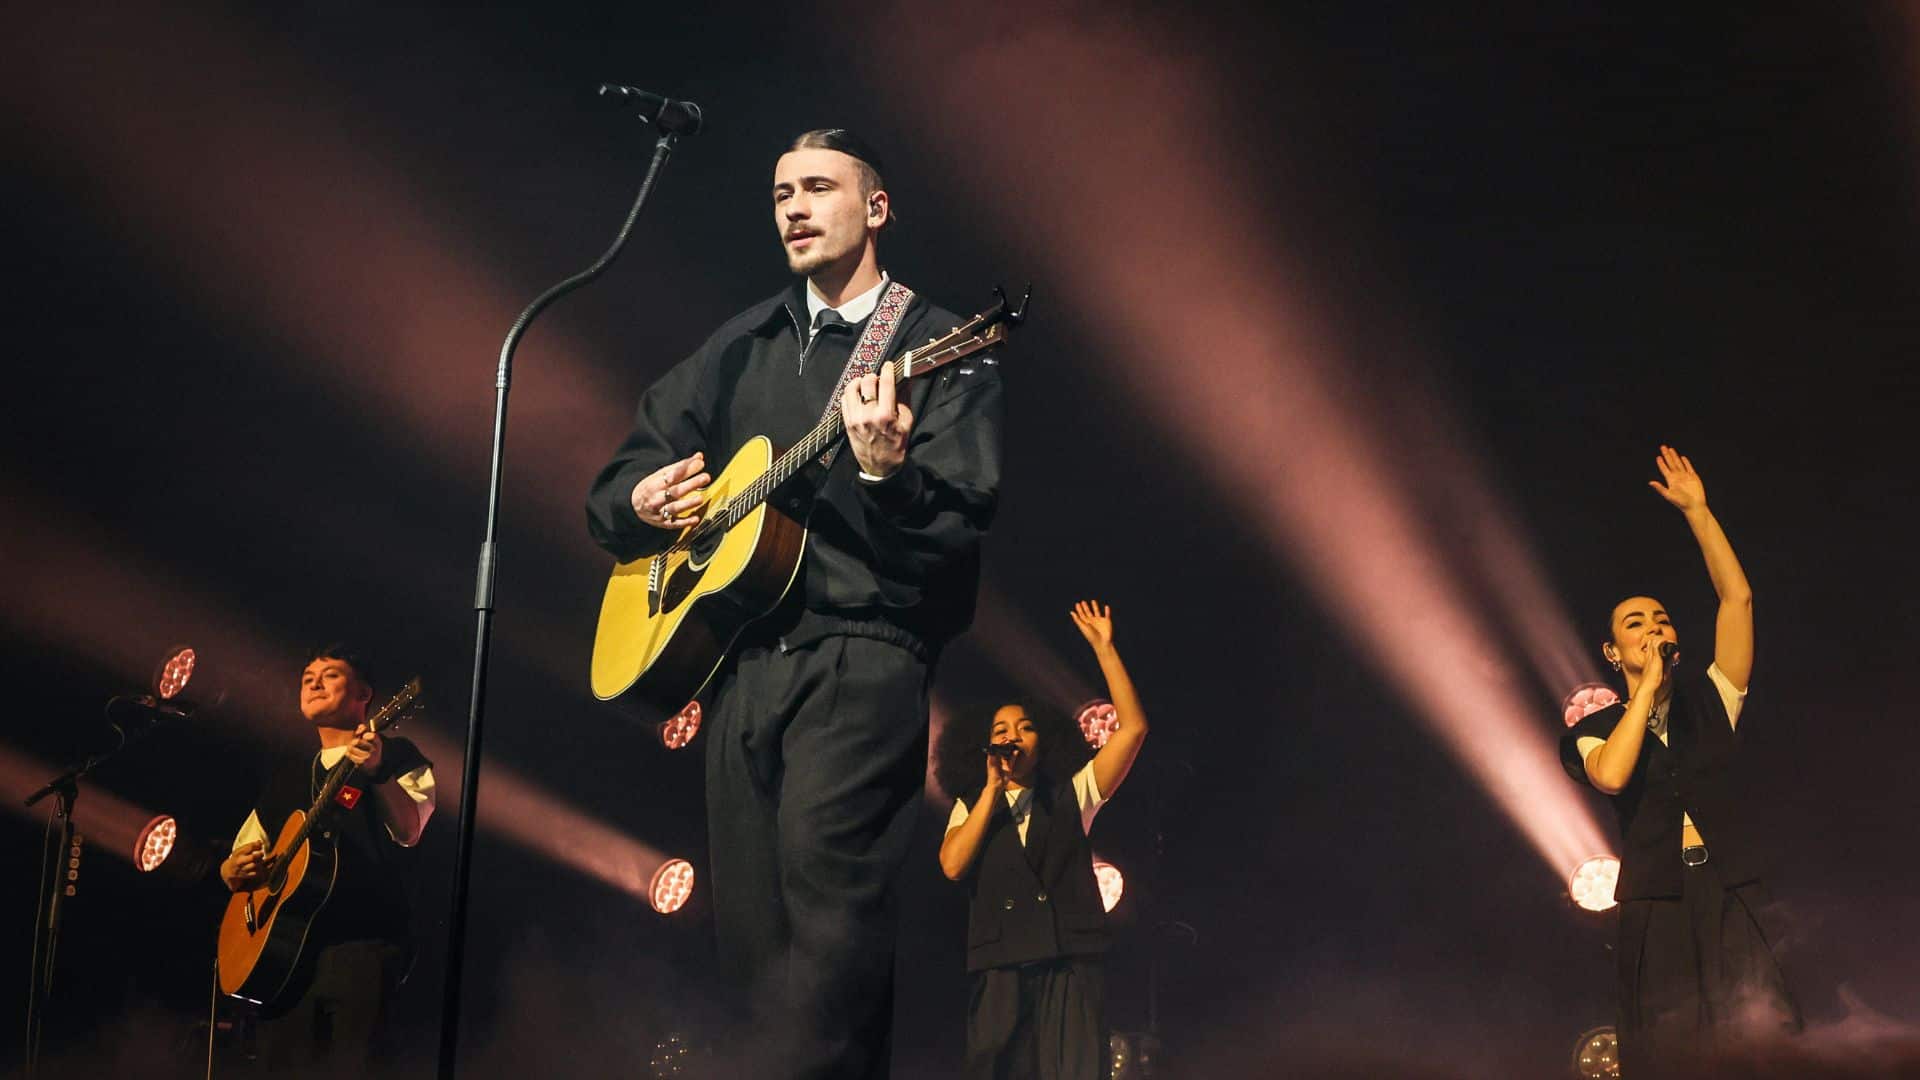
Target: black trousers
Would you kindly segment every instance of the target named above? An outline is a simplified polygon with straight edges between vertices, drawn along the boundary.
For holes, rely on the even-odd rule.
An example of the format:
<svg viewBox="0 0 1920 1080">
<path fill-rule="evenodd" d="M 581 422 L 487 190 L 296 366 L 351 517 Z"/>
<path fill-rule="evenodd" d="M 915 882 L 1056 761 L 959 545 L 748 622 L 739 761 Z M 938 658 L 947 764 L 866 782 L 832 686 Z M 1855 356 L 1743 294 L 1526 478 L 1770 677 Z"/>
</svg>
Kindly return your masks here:
<svg viewBox="0 0 1920 1080">
<path fill-rule="evenodd" d="M 967 1027 L 967 1054 L 964 1075 L 969 1080 L 1102 1080 L 1107 1074 L 1108 1036 L 1105 1021 L 1104 963 L 1097 957 L 1071 957 L 1015 967 L 992 968 L 972 974 Z"/>
<path fill-rule="evenodd" d="M 924 784 L 928 717 L 928 665 L 899 644 L 855 636 L 831 636 L 790 651 L 773 645 L 741 648 L 717 685 L 707 751 L 707 790 L 714 908 L 723 962 L 748 993 L 758 1025 L 741 1075 L 834 1078 L 886 1077 L 889 1068 L 898 873 L 906 857 Z"/>
<path fill-rule="evenodd" d="M 1723 1039 L 1737 1039 L 1742 1033 L 1798 1031 L 1802 1023 L 1758 915 L 1767 897 L 1758 881 L 1725 887 L 1711 858 L 1703 865 L 1686 868 L 1682 897 L 1629 900 L 1621 904 L 1619 949 L 1620 1013 L 1618 1028 L 1622 1078 L 1694 1075 L 1712 1062 Z"/>
<path fill-rule="evenodd" d="M 405 956 L 400 946 L 382 941 L 353 941 L 326 946 L 314 954 L 307 986 L 291 1006 L 263 1016 L 256 1029 L 256 1071 L 263 1075 L 298 1077 L 363 1075 L 380 1060 L 384 1049 L 389 1000 L 403 973 Z"/>
</svg>

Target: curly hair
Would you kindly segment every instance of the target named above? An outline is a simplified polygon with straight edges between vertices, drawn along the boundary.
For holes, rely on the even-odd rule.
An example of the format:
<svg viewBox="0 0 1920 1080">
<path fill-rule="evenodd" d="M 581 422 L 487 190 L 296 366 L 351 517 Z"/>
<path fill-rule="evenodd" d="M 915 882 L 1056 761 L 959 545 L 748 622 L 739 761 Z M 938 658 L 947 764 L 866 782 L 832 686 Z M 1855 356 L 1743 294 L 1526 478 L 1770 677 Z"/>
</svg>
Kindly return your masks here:
<svg viewBox="0 0 1920 1080">
<path fill-rule="evenodd" d="M 1068 779 L 1091 759 L 1092 752 L 1073 720 L 1060 708 L 1023 698 L 988 707 L 974 706 L 959 711 L 948 718 L 934 747 L 934 779 L 947 796 L 970 804 L 977 799 L 984 785 L 983 747 L 988 743 L 994 715 L 1001 707 L 1018 706 L 1034 724 L 1038 745 L 1038 760 L 1034 776 L 1036 785 L 1055 785 Z"/>
</svg>

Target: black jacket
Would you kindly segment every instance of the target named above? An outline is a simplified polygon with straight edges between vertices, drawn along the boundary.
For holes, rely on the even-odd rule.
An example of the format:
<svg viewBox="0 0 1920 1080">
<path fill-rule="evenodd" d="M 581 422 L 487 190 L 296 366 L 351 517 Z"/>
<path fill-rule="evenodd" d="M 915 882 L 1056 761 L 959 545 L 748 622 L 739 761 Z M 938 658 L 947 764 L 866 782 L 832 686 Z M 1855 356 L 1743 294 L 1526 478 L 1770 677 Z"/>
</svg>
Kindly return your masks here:
<svg viewBox="0 0 1920 1080">
<path fill-rule="evenodd" d="M 1034 790 L 1026 845 L 1022 846 L 1015 822 L 1004 800 L 995 805 L 982 850 L 968 881 L 970 895 L 967 958 L 968 972 L 1071 956 L 1103 953 L 1111 938 L 1092 866 L 1092 855 L 1071 782 Z"/>
<path fill-rule="evenodd" d="M 844 444 L 829 470 L 811 464 L 771 498 L 772 505 L 807 525 L 810 535 L 794 602 L 813 612 L 886 621 L 911 632 L 933 647 L 965 629 L 972 619 L 981 539 L 994 514 L 1001 466 L 1002 390 L 997 368 L 977 354 L 914 380 L 904 398 L 915 416 L 905 466 L 879 484 L 860 481 L 856 460 Z M 821 418 L 864 323 L 809 337 L 803 281 L 730 319 L 695 352 L 644 392 L 631 433 L 592 484 L 587 503 L 588 531 L 602 547 L 624 562 L 659 552 L 673 535 L 644 524 L 631 508 L 631 491 L 645 475 L 699 450 L 715 475 L 750 438 L 766 434 L 780 451 L 802 438 Z M 953 328 L 964 320 L 917 297 L 903 316 L 888 358 Z"/>
<path fill-rule="evenodd" d="M 362 773 L 348 785 L 355 793 L 337 802 L 330 812 L 324 839 L 337 851 L 338 865 L 335 883 L 310 932 L 308 956 L 314 947 L 347 941 L 377 940 L 405 946 L 412 941 L 408 892 L 402 874 L 408 852 L 391 838 L 376 806 L 372 782 Z M 326 774 L 315 754 L 283 761 L 272 770 L 255 803 L 255 810 L 272 843 L 293 811 L 308 811 Z M 396 736 L 383 740 L 382 773 L 392 778 L 429 763 L 412 741 Z"/>
<path fill-rule="evenodd" d="M 1615 898 L 1620 901 L 1681 894 L 1684 868 L 1680 858 L 1683 813 L 1692 817 L 1725 884 L 1738 885 L 1760 876 L 1759 855 L 1747 803 L 1740 788 L 1737 765 L 1739 741 L 1718 691 L 1704 670 L 1676 670 L 1668 718 L 1668 742 L 1664 744 L 1649 731 L 1628 785 L 1611 798 L 1619 820 L 1623 848 Z M 1608 738 L 1624 713 L 1623 703 L 1591 713 L 1563 735 L 1559 747 L 1564 768 L 1574 779 L 1590 784 L 1577 743 L 1582 737 Z"/>
</svg>

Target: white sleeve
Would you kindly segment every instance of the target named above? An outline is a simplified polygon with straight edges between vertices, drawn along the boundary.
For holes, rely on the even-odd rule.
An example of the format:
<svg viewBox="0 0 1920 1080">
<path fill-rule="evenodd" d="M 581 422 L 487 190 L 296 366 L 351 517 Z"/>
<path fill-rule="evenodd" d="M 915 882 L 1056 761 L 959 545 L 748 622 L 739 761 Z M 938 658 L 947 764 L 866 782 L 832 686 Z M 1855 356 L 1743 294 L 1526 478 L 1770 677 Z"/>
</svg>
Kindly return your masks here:
<svg viewBox="0 0 1920 1080">
<path fill-rule="evenodd" d="M 269 847 L 271 843 L 258 816 L 257 811 L 250 811 L 234 840 L 232 849 L 236 851 L 247 844 L 257 842 Z"/>
<path fill-rule="evenodd" d="M 963 826 L 971 813 L 964 801 L 956 800 L 947 824 L 947 832 Z"/>
<path fill-rule="evenodd" d="M 1728 677 L 1715 664 L 1711 664 L 1708 670 L 1708 675 L 1718 691 L 1732 727 L 1736 727 L 1743 707 L 1747 691 L 1735 688 Z"/>
<path fill-rule="evenodd" d="M 417 818 L 417 829 L 412 833 L 416 838 L 424 833 L 425 828 L 436 807 L 436 784 L 430 765 L 422 765 L 402 775 L 394 780 L 408 797 Z M 387 828 L 390 838 L 404 846 L 413 846 L 404 843 L 394 831 L 393 825 L 389 823 Z"/>
<path fill-rule="evenodd" d="M 1596 748 L 1605 744 L 1605 740 L 1594 736 L 1587 736 L 1576 739 L 1576 748 L 1583 762 L 1592 752 Z"/>
<path fill-rule="evenodd" d="M 1075 774 L 1072 781 L 1082 820 L 1083 832 L 1089 831 L 1094 818 L 1106 800 L 1098 789 L 1091 760 Z"/>
</svg>

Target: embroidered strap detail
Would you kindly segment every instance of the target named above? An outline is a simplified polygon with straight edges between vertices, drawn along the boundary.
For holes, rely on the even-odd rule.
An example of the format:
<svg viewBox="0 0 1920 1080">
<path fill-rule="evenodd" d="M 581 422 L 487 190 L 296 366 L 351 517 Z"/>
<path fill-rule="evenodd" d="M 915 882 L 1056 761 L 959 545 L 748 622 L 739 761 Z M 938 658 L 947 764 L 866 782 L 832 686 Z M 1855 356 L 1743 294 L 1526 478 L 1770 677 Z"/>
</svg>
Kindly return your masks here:
<svg viewBox="0 0 1920 1080">
<path fill-rule="evenodd" d="M 901 316 L 914 298 L 913 290 L 896 281 L 891 281 L 879 300 L 850 356 L 822 415 L 823 421 L 837 413 L 846 388 L 854 379 L 876 371 L 884 359 L 898 330 Z M 836 441 L 818 460 L 824 466 L 830 466 L 836 458 L 839 445 Z"/>
</svg>

